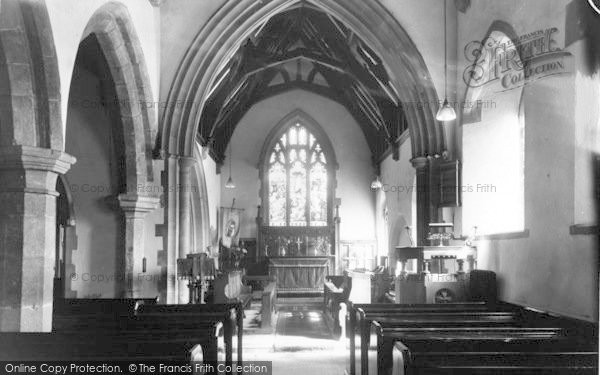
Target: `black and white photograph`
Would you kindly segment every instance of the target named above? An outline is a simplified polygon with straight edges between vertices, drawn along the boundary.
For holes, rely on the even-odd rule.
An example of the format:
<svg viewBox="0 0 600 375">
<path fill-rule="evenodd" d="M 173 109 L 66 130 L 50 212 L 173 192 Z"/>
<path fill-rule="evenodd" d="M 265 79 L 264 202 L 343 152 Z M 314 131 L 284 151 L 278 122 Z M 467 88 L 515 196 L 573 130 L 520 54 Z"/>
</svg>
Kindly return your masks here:
<svg viewBox="0 0 600 375">
<path fill-rule="evenodd" d="M 0 0 L 0 374 L 426 375 L 599 375 L 600 64 L 600 0 Z"/>
</svg>

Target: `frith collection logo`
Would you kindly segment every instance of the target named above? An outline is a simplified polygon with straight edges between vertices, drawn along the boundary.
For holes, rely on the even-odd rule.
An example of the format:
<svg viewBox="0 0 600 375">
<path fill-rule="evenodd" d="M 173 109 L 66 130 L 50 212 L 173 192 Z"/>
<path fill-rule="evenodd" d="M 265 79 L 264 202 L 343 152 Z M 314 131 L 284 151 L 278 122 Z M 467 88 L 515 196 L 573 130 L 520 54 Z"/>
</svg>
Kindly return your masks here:
<svg viewBox="0 0 600 375">
<path fill-rule="evenodd" d="M 501 85 L 499 91 L 504 91 L 521 87 L 532 81 L 559 74 L 572 72 L 571 61 L 572 54 L 561 49 L 556 36 L 560 34 L 557 27 L 539 30 L 519 36 L 514 41 L 504 36 L 499 37 L 495 35 L 489 37 L 482 42 L 474 41 L 466 45 L 464 52 L 467 59 L 471 64 L 465 70 L 463 74 L 464 82 L 470 87 L 480 87 L 489 83 L 497 82 Z"/>
<path fill-rule="evenodd" d="M 588 0 L 589 5 L 593 8 L 596 13 L 600 14 L 600 0 Z"/>
</svg>

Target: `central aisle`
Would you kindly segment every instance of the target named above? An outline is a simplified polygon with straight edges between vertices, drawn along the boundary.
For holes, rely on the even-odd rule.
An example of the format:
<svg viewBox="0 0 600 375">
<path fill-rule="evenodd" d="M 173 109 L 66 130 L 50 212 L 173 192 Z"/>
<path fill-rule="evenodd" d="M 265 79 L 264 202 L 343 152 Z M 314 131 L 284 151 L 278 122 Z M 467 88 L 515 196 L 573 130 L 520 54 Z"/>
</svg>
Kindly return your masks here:
<svg viewBox="0 0 600 375">
<path fill-rule="evenodd" d="M 246 312 L 246 318 L 244 322 L 244 359 L 251 361 L 273 361 L 273 375 L 303 375 L 307 374 L 340 375 L 344 374 L 346 360 L 348 353 L 344 343 L 333 339 L 323 318 L 320 299 L 290 298 L 278 301 L 278 309 L 276 330 L 257 327 L 256 319 L 260 305 L 253 303 L 252 309 Z"/>
</svg>

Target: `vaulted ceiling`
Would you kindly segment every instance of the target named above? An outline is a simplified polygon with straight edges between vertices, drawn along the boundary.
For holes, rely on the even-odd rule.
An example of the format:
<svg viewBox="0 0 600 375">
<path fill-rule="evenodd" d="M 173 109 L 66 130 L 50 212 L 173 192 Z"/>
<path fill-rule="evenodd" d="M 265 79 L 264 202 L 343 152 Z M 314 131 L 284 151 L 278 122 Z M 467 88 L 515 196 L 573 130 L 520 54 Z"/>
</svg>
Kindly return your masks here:
<svg viewBox="0 0 600 375">
<path fill-rule="evenodd" d="M 257 102 L 290 90 L 303 89 L 329 98 L 345 106 L 361 127 L 371 151 L 374 163 L 380 160 L 390 147 L 396 151 L 400 136 L 408 127 L 397 92 L 391 83 L 383 63 L 378 56 L 349 29 L 333 17 L 305 3 L 301 3 L 296 7 L 272 17 L 243 44 L 231 60 L 224 67 L 215 81 L 200 120 L 198 138 L 203 145 L 210 145 L 212 157 L 218 162 L 223 162 L 227 146 L 234 130 L 246 112 Z"/>
</svg>

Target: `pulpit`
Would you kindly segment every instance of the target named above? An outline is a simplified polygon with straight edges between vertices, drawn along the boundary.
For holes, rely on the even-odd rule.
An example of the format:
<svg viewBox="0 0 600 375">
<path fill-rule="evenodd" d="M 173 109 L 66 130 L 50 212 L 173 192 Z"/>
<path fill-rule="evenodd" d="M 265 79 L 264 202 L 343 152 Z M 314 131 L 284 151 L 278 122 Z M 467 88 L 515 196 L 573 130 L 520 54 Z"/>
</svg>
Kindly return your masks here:
<svg viewBox="0 0 600 375">
<path fill-rule="evenodd" d="M 292 256 L 288 257 L 269 257 L 269 275 L 275 279 L 278 291 L 285 293 L 322 293 L 323 291 L 326 276 L 330 274 L 332 265 L 331 257 L 323 256 L 322 257 L 316 256 L 311 257 L 305 256 Z"/>
</svg>

